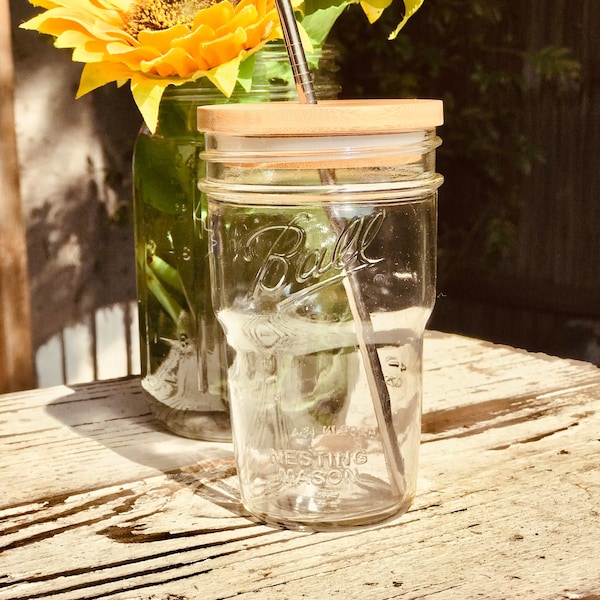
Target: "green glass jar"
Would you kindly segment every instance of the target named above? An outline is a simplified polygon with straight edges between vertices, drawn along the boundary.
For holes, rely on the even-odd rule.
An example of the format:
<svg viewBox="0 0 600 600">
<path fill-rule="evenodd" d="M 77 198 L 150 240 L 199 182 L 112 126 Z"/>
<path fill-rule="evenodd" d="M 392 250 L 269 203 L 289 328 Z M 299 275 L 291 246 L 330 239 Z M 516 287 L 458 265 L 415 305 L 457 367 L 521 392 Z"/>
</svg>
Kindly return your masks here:
<svg viewBox="0 0 600 600">
<path fill-rule="evenodd" d="M 204 148 L 204 135 L 196 130 L 196 106 L 233 102 L 257 102 L 298 100 L 285 48 L 279 42 L 265 47 L 255 57 L 252 89 L 248 92 L 237 88 L 228 100 L 209 83 L 203 81 L 167 89 L 161 102 L 157 130 L 153 135 L 144 126 L 136 141 L 133 163 L 135 234 L 142 387 L 153 414 L 169 430 L 181 436 L 214 441 L 229 441 L 231 437 L 226 380 L 228 361 L 225 339 L 213 313 L 208 264 L 208 240 L 205 226 L 206 202 L 196 184 L 204 176 L 204 163 L 199 157 Z M 314 77 L 318 99 L 334 99 L 339 91 L 335 53 L 328 49 L 308 57 L 311 62 L 319 64 Z"/>
</svg>

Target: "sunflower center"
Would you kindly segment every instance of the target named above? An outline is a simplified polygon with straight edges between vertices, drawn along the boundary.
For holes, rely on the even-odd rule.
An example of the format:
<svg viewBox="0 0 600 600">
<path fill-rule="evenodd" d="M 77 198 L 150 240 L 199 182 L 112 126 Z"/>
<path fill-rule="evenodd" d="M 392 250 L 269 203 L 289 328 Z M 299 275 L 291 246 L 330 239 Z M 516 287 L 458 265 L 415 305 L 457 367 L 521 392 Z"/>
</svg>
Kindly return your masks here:
<svg viewBox="0 0 600 600">
<path fill-rule="evenodd" d="M 134 3 L 130 11 L 124 15 L 125 25 L 125 30 L 136 38 L 142 30 L 150 30 L 154 31 L 167 29 L 176 25 L 184 25 L 191 29 L 195 15 L 201 10 L 209 7 L 219 0 L 140 0 Z M 231 3 L 237 5 L 237 0 Z"/>
</svg>

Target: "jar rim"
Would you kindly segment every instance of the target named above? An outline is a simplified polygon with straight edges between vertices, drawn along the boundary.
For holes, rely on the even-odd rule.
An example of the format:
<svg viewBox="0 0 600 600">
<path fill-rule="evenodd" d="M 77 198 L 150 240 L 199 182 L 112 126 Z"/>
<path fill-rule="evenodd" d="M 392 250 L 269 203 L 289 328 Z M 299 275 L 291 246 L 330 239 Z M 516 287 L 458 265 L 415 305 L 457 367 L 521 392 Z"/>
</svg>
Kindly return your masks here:
<svg viewBox="0 0 600 600">
<path fill-rule="evenodd" d="M 396 132 L 434 128 L 443 124 L 443 104 L 441 100 L 429 99 L 373 99 L 368 100 L 341 100 L 323 101 L 316 104 L 304 104 L 293 102 L 272 102 L 260 104 L 247 104 L 200 106 L 197 110 L 197 124 L 198 130 L 205 133 L 222 134 L 234 134 L 246 136 L 281 136 L 338 135 L 364 133 Z"/>
</svg>

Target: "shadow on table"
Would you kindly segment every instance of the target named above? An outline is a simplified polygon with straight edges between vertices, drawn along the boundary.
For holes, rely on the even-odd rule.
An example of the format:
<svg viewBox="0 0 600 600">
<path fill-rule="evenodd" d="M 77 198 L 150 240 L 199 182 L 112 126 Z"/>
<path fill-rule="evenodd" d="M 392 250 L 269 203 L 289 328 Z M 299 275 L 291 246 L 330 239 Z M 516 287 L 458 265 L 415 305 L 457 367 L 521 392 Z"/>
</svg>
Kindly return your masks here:
<svg viewBox="0 0 600 600">
<path fill-rule="evenodd" d="M 133 464 L 124 468 L 134 476 L 148 477 L 154 471 L 162 472 L 173 482 L 240 516 L 248 516 L 241 504 L 232 448 L 231 444 L 199 441 L 177 436 L 167 431 L 152 415 L 144 398 L 138 377 L 69 387 L 69 392 L 50 402 L 46 410 L 51 417 L 65 425 L 76 434 L 90 439 L 142 468 L 134 468 Z"/>
</svg>

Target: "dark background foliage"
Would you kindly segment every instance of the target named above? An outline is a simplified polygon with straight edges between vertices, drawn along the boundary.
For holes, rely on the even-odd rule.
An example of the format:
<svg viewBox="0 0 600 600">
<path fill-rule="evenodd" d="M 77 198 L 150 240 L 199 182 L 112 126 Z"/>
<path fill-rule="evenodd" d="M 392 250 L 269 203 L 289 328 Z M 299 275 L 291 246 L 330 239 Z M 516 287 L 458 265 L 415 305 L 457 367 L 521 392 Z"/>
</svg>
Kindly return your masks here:
<svg viewBox="0 0 600 600">
<path fill-rule="evenodd" d="M 439 296 L 431 326 L 559 354 L 598 360 L 600 303 L 600 270 L 597 266 L 599 213 L 595 207 L 599 182 L 588 175 L 598 168 L 597 152 L 591 151 L 598 132 L 598 105 L 598 43 L 596 34 L 600 18 L 598 6 L 587 0 L 531 0 L 526 3 L 502 0 L 427 0 L 394 42 L 386 39 L 398 20 L 391 10 L 370 27 L 359 10 L 348 10 L 336 25 L 331 38 L 340 50 L 342 91 L 344 97 L 441 97 L 445 104 L 445 125 L 438 130 L 444 142 L 438 153 L 438 169 L 445 177 L 439 204 Z"/>
</svg>

